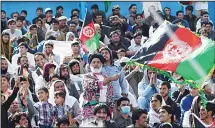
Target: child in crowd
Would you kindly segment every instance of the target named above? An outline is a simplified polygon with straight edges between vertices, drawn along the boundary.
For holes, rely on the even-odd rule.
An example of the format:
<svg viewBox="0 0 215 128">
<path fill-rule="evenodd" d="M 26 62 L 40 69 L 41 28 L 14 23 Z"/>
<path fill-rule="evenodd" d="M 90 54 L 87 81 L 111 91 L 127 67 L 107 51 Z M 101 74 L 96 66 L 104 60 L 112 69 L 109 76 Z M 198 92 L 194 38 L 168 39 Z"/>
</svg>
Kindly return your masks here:
<svg viewBox="0 0 215 128">
<path fill-rule="evenodd" d="M 39 119 L 38 123 L 40 128 L 51 128 L 53 124 L 53 116 L 54 118 L 52 111 L 53 113 L 53 108 L 52 104 L 48 102 L 49 94 L 48 89 L 46 87 L 42 87 L 37 90 L 37 97 L 38 95 L 39 102 L 35 103 L 34 106 L 36 110 L 37 114 L 38 112 Z"/>
<path fill-rule="evenodd" d="M 125 49 L 122 48 L 117 51 L 118 60 L 116 60 L 114 64 L 118 67 L 120 67 L 120 61 L 122 57 L 125 57 L 126 53 Z"/>
<path fill-rule="evenodd" d="M 71 108 L 67 105 L 64 104 L 66 95 L 63 91 L 56 91 L 55 94 L 55 98 L 54 96 L 55 100 L 55 104 L 57 105 L 55 105 L 53 110 L 54 116 L 56 121 L 62 118 L 67 118 L 69 121 L 70 126 L 73 125 L 72 120 L 72 113 Z"/>
</svg>

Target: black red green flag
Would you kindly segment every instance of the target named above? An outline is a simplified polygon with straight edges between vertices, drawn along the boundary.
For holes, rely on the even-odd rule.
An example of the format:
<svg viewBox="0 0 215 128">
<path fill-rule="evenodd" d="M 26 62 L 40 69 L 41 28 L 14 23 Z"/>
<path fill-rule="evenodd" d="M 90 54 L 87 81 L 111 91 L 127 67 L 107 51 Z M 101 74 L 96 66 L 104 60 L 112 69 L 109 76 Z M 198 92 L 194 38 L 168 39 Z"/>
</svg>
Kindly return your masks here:
<svg viewBox="0 0 215 128">
<path fill-rule="evenodd" d="M 215 62 L 215 42 L 207 38 L 201 38 L 186 28 L 182 28 L 176 25 L 169 24 L 163 23 L 148 40 L 144 44 L 141 50 L 136 53 L 131 59 L 131 60 L 141 64 L 161 70 L 169 71 L 174 72 L 181 75 L 187 80 L 191 80 L 201 84 L 206 78 L 210 72 L 214 68 Z M 170 38 L 175 36 L 178 40 L 174 40 Z"/>
<path fill-rule="evenodd" d="M 99 37 L 95 30 L 94 23 L 92 17 L 88 11 L 87 10 L 86 15 L 84 21 L 84 22 L 80 35 L 80 37 L 79 37 L 82 43 L 82 47 L 84 50 L 85 51 L 90 51 L 88 52 L 93 53 L 98 47 L 99 49 Z"/>
</svg>

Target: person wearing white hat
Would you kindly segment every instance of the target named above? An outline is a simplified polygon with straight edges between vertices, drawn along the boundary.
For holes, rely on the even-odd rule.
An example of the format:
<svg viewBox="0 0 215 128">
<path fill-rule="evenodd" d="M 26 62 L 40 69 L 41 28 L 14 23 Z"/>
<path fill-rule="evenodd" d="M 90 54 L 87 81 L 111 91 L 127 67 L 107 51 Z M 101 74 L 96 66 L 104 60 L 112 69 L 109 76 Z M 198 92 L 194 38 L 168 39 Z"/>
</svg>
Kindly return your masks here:
<svg viewBox="0 0 215 128">
<path fill-rule="evenodd" d="M 46 23 L 50 25 L 51 25 L 54 18 L 52 18 L 53 16 L 53 10 L 50 8 L 46 8 L 45 10 L 46 20 L 47 18 Z"/>
<path fill-rule="evenodd" d="M 61 16 L 58 18 L 59 24 L 59 30 L 64 33 L 70 32 L 69 31 L 69 26 L 67 24 L 67 17 L 65 16 Z"/>
</svg>

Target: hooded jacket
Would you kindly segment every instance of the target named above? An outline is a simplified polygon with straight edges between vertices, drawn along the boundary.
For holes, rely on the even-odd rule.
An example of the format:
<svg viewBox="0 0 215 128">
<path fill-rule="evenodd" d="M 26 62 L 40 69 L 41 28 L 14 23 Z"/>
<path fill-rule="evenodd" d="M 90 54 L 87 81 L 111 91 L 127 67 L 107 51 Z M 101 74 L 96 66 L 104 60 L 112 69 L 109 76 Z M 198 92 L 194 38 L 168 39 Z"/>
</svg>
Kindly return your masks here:
<svg viewBox="0 0 215 128">
<path fill-rule="evenodd" d="M 76 98 L 73 98 L 75 97 L 69 95 L 69 92 L 67 87 L 64 82 L 60 80 L 55 80 L 57 81 L 53 82 L 49 90 L 49 100 L 48 98 L 49 103 L 52 103 L 50 104 L 55 105 L 54 94 L 54 85 L 58 82 L 62 82 L 64 86 L 66 93 L 65 100 L 64 104 L 65 102 L 65 105 L 67 105 L 72 108 L 72 118 L 78 122 L 80 125 L 81 121 L 81 109 L 79 103 Z"/>
</svg>

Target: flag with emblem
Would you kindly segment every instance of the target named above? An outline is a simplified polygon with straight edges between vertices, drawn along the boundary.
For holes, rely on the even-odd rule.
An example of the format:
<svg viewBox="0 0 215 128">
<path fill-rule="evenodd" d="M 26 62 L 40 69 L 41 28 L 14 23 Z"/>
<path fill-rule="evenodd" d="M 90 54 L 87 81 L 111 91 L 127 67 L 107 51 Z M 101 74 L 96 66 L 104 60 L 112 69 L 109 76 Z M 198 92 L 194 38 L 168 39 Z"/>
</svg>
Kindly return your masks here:
<svg viewBox="0 0 215 128">
<path fill-rule="evenodd" d="M 164 22 L 143 45 L 141 50 L 140 50 L 130 59 L 140 64 L 146 65 L 157 69 L 169 71 L 174 72 L 181 75 L 187 80 L 192 80 L 198 83 L 198 82 L 202 83 L 202 80 L 206 78 L 211 70 L 214 66 L 215 62 L 215 42 L 207 38 L 201 38 L 192 32 L 188 29 L 179 27 L 180 26 L 169 24 Z"/>
<path fill-rule="evenodd" d="M 100 44 L 99 46 L 99 37 L 95 30 L 94 23 L 92 17 L 88 11 L 86 11 L 86 13 L 83 26 L 81 30 L 80 37 L 79 37 L 82 43 L 81 44 L 84 51 L 90 51 L 88 52 L 92 53 L 99 48 Z"/>
</svg>

